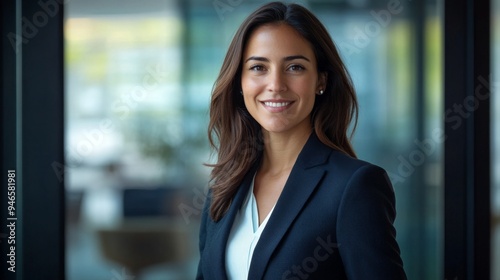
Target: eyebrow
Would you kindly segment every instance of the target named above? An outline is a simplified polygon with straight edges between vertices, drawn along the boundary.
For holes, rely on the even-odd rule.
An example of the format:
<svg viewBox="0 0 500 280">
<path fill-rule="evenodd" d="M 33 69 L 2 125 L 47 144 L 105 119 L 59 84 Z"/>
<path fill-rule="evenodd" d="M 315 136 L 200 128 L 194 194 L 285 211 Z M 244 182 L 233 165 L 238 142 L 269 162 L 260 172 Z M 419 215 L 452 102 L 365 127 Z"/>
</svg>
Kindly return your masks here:
<svg viewBox="0 0 500 280">
<path fill-rule="evenodd" d="M 300 55 L 291 55 L 293 56 L 288 56 L 283 59 L 285 61 L 289 61 L 297 59 L 302 59 L 307 61 L 310 62 L 310 61 L 307 57 Z M 245 64 L 246 63 L 251 60 L 261 61 L 265 62 L 269 62 L 269 59 L 268 59 L 264 57 L 254 56 L 252 56 L 245 60 Z"/>
</svg>

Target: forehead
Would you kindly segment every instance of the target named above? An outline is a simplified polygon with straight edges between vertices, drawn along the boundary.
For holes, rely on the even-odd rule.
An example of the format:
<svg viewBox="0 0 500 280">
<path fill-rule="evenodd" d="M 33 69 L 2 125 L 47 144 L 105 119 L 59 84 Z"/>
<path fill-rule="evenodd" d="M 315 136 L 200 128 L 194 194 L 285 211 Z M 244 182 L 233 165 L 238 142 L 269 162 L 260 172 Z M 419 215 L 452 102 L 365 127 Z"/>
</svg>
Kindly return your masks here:
<svg viewBox="0 0 500 280">
<path fill-rule="evenodd" d="M 252 56 L 260 56 L 272 59 L 273 58 L 277 58 L 295 55 L 302 55 L 308 57 L 311 61 L 315 60 L 313 49 L 311 44 L 293 28 L 286 24 L 266 24 L 258 27 L 252 32 L 245 46 L 243 59 Z"/>
</svg>

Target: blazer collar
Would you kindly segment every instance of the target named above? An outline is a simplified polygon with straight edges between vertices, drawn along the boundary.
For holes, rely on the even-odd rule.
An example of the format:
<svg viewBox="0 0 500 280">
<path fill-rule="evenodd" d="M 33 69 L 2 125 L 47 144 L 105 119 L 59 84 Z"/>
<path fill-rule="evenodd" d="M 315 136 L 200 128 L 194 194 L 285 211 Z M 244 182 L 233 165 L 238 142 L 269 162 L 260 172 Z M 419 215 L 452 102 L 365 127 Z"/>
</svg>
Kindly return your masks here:
<svg viewBox="0 0 500 280">
<path fill-rule="evenodd" d="M 254 251 L 251 263 L 248 279 L 261 279 L 273 252 L 284 235 L 318 184 L 326 171 L 321 168 L 315 168 L 326 163 L 330 155 L 331 149 L 321 143 L 314 132 L 313 132 L 300 153 L 274 209 Z M 218 230 L 213 244 L 213 248 L 220 253 L 214 255 L 214 266 L 218 266 L 218 269 L 214 269 L 214 279 L 227 279 L 225 267 L 225 258 L 227 241 L 236 215 L 242 204 L 248 192 L 253 177 L 258 167 L 256 163 L 247 173 L 240 186 L 227 213 L 217 224 Z"/>
<path fill-rule="evenodd" d="M 312 133 L 298 157 L 270 218 L 256 246 L 252 259 L 248 279 L 262 279 L 267 266 L 272 254 L 295 219 L 305 205 L 310 196 L 318 185 L 325 173 L 325 169 L 320 167 L 326 163 L 331 153 L 331 149 L 320 142 L 315 133 Z"/>
</svg>

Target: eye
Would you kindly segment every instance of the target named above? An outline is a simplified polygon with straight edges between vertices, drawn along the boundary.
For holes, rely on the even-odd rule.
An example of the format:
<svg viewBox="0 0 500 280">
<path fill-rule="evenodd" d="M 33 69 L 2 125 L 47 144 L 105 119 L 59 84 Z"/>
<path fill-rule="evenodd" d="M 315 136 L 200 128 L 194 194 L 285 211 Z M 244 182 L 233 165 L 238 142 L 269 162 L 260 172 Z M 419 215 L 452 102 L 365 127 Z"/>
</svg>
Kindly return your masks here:
<svg viewBox="0 0 500 280">
<path fill-rule="evenodd" d="M 288 70 L 289 70 L 293 72 L 299 72 L 305 70 L 305 68 L 303 66 L 296 64 L 289 66 Z"/>
<path fill-rule="evenodd" d="M 263 71 L 265 70 L 264 66 L 260 65 L 255 65 L 251 67 L 250 66 L 249 70 L 258 72 Z"/>
</svg>

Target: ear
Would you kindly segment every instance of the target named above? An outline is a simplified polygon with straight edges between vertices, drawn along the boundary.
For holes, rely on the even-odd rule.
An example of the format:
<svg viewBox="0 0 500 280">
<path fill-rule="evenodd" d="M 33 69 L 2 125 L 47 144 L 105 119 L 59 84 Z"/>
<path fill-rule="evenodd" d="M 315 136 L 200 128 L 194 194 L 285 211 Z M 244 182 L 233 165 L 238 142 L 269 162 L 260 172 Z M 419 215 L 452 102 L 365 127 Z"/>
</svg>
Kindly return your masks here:
<svg viewBox="0 0 500 280">
<path fill-rule="evenodd" d="M 326 89 L 327 79 L 328 75 L 327 72 L 320 72 L 318 76 L 317 91 L 321 90 L 325 90 Z"/>
</svg>

